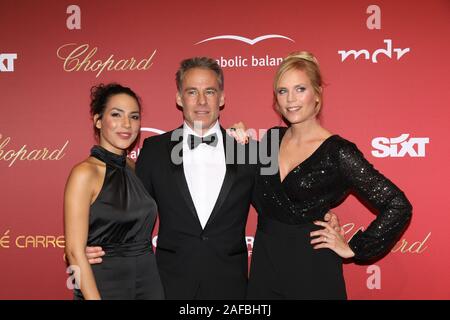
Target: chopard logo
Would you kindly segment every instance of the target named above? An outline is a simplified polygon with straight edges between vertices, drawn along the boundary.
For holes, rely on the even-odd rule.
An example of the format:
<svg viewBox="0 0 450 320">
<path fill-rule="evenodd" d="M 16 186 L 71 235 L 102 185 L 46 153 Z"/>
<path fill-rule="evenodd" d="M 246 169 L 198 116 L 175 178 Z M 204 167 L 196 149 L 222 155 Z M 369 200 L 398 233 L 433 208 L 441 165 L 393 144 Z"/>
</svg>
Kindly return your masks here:
<svg viewBox="0 0 450 320">
<path fill-rule="evenodd" d="M 251 39 L 244 37 L 236 35 L 222 35 L 213 37 L 197 42 L 196 45 L 206 42 L 210 41 L 219 40 L 233 40 L 240 41 L 246 43 L 250 45 L 253 45 L 259 42 L 269 39 L 284 39 L 292 42 L 296 42 L 295 41 L 288 37 L 282 35 L 272 34 L 267 34 L 269 35 L 264 35 Z"/>
<path fill-rule="evenodd" d="M 69 143 L 68 139 L 60 148 L 49 148 L 45 147 L 38 149 L 29 149 L 26 144 L 22 145 L 18 150 L 8 149 L 7 147 L 11 140 L 11 137 L 5 137 L 4 139 L 2 134 L 0 134 L 0 161 L 2 160 L 10 164 L 7 166 L 9 167 L 13 166 L 16 161 L 23 161 L 46 160 L 59 160 L 63 158 L 65 154 L 66 147 L 67 147 Z"/>
<path fill-rule="evenodd" d="M 90 48 L 89 44 L 78 45 L 74 43 L 69 43 L 61 46 L 57 49 L 56 54 L 58 58 L 64 61 L 63 66 L 64 71 L 69 72 L 77 71 L 92 72 L 96 72 L 96 77 L 99 77 L 103 71 L 133 71 L 137 70 L 141 71 L 149 69 L 152 66 L 154 57 L 156 53 L 156 49 L 152 52 L 148 54 L 148 57 L 140 59 L 133 57 L 118 59 L 111 53 L 107 59 L 94 59 L 94 57 L 97 53 L 98 49 L 97 47 Z"/>
</svg>

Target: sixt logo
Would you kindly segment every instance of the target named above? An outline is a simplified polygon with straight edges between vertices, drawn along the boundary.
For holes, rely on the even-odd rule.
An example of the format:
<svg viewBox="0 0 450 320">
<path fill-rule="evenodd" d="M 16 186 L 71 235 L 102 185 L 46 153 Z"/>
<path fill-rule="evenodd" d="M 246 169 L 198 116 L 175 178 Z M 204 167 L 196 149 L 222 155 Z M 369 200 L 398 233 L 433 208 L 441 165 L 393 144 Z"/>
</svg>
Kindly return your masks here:
<svg viewBox="0 0 450 320">
<path fill-rule="evenodd" d="M 373 156 L 381 158 L 386 157 L 403 157 L 407 155 L 407 154 L 412 157 L 425 157 L 425 145 L 429 143 L 429 138 L 408 138 L 410 134 L 403 134 L 398 137 L 394 138 L 379 137 L 372 139 L 372 147 L 376 149 L 371 152 Z"/>
<path fill-rule="evenodd" d="M 14 70 L 14 60 L 17 59 L 17 54 L 15 53 L 0 53 L 0 72 L 13 72 Z"/>
</svg>

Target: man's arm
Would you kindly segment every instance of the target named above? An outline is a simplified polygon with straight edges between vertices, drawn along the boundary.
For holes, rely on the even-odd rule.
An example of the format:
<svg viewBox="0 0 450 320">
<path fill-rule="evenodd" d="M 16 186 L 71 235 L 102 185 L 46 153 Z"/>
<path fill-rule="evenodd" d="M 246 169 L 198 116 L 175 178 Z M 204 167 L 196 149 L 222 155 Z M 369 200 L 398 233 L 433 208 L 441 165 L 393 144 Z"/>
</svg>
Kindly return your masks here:
<svg viewBox="0 0 450 320">
<path fill-rule="evenodd" d="M 151 147 L 152 142 L 149 138 L 145 139 L 140 153 L 136 162 L 136 166 L 135 170 L 136 174 L 140 179 L 148 193 L 154 198 L 155 197 L 153 185 L 151 177 L 150 167 L 151 169 L 153 165 L 153 159 L 156 153 L 152 152 Z"/>
</svg>

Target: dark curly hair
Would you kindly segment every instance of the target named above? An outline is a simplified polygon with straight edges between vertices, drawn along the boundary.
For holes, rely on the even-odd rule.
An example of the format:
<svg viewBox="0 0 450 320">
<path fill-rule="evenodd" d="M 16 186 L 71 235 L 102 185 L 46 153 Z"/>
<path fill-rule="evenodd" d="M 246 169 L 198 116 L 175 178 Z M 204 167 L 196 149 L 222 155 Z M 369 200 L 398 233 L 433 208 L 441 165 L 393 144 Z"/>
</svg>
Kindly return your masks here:
<svg viewBox="0 0 450 320">
<path fill-rule="evenodd" d="M 92 87 L 91 92 L 90 113 L 92 117 L 99 115 L 98 120 L 102 118 L 108 102 L 111 97 L 118 94 L 126 94 L 134 98 L 138 105 L 140 112 L 141 110 L 141 100 L 139 96 L 132 90 L 128 87 L 125 87 L 117 83 L 110 83 L 108 84 L 100 84 Z M 95 124 L 93 125 L 95 134 L 98 138 L 100 131 Z"/>
</svg>

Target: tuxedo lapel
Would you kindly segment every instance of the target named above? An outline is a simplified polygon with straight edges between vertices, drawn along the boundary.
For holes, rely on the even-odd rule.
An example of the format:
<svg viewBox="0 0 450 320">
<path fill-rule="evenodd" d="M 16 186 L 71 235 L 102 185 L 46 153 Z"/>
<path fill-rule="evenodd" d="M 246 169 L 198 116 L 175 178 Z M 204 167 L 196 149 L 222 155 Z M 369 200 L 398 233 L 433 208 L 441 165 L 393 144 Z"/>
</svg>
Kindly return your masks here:
<svg viewBox="0 0 450 320">
<path fill-rule="evenodd" d="M 237 171 L 237 165 L 234 160 L 232 163 L 226 163 L 226 172 L 222 186 L 214 207 L 205 227 L 205 230 L 214 219 L 220 211 L 220 210 L 230 191 L 235 179 Z M 235 139 L 228 136 L 225 130 L 221 126 L 222 136 L 223 137 L 224 155 L 225 159 L 227 159 L 226 154 L 227 156 L 227 139 Z M 233 140 L 233 147 L 235 143 Z"/>
<path fill-rule="evenodd" d="M 182 151 L 183 136 L 182 132 L 183 128 L 182 126 L 175 130 L 181 130 L 181 134 L 179 135 L 179 139 L 172 141 L 169 137 L 168 145 L 168 149 L 170 165 L 173 175 L 174 179 L 183 198 L 190 212 L 196 220 L 200 223 L 194 203 L 190 194 L 183 168 L 182 156 L 183 150 Z M 175 147 L 176 148 L 180 149 L 181 163 L 175 163 L 172 160 L 172 153 Z"/>
</svg>

